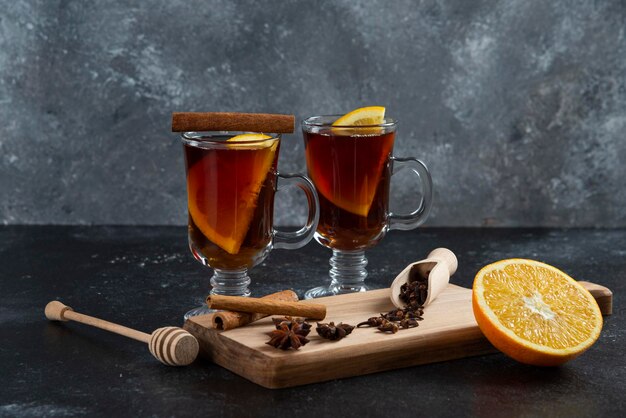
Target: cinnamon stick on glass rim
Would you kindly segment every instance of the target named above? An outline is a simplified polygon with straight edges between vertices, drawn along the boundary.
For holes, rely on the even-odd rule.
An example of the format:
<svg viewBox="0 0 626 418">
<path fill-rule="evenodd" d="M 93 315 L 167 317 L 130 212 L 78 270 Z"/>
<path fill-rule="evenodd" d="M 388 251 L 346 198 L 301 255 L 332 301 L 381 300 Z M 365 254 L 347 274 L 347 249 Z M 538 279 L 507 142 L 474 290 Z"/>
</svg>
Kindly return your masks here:
<svg viewBox="0 0 626 418">
<path fill-rule="evenodd" d="M 282 114 L 247 113 L 229 112 L 174 112 L 172 115 L 172 132 L 205 131 L 227 131 L 248 132 L 271 133 L 293 133 L 295 129 L 295 116 Z"/>
<path fill-rule="evenodd" d="M 273 300 L 262 298 L 258 298 L 235 296 L 211 295 L 207 297 L 207 304 L 210 309 L 223 309 L 240 312 L 263 313 L 271 315 L 281 315 L 298 316 L 318 320 L 324 319 L 326 315 L 326 306 L 322 304 L 305 302 L 289 302 Z"/>
</svg>

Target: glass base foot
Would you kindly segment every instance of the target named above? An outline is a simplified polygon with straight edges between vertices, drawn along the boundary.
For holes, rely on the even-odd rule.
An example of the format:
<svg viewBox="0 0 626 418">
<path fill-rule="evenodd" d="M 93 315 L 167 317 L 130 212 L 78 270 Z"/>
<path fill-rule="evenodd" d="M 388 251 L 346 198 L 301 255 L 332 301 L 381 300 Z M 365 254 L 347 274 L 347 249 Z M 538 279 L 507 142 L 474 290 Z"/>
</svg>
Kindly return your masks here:
<svg viewBox="0 0 626 418">
<path fill-rule="evenodd" d="M 310 289 L 304 293 L 304 299 L 309 299 L 353 293 L 362 292 L 372 290 L 368 285 L 363 285 L 356 287 L 350 287 L 335 285 L 328 286 L 321 286 L 314 288 Z"/>
<path fill-rule="evenodd" d="M 305 292 L 305 299 L 309 299 L 328 296 L 369 291 L 370 287 L 364 284 L 368 274 L 366 269 L 367 261 L 363 251 L 355 251 L 333 250 L 333 255 L 330 260 L 331 268 L 329 274 L 331 281 L 329 286 L 322 286 L 311 289 Z"/>
<path fill-rule="evenodd" d="M 218 311 L 214 309 L 210 309 L 205 305 L 190 310 L 184 314 L 184 320 L 186 320 L 190 318 L 195 316 L 211 314 L 216 312 Z"/>
<path fill-rule="evenodd" d="M 247 269 L 243 269 L 231 271 L 226 271 L 218 269 L 214 269 L 214 273 L 211 279 L 212 289 L 209 294 L 215 294 L 231 296 L 238 296 L 249 297 L 251 294 L 249 287 L 251 280 L 247 273 Z M 190 317 L 209 314 L 217 312 L 217 310 L 208 308 L 206 304 L 203 304 L 206 298 L 196 300 L 200 306 L 189 311 L 184 316 L 184 320 L 190 319 Z"/>
</svg>

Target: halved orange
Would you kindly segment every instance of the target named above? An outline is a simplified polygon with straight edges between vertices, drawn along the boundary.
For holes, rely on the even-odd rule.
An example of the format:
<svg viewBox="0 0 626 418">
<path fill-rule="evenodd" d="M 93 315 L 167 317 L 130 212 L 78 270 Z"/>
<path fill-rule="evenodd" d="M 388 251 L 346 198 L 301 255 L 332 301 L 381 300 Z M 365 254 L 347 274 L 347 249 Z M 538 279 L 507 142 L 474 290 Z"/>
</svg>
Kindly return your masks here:
<svg viewBox="0 0 626 418">
<path fill-rule="evenodd" d="M 215 150 L 215 154 L 208 154 L 189 169 L 188 176 L 188 206 L 190 215 L 194 223 L 209 240 L 232 255 L 238 253 L 247 233 L 256 208 L 259 194 L 274 161 L 279 141 L 257 141 L 272 138 L 262 134 L 243 134 L 230 138 L 227 142 L 227 148 Z"/>
<path fill-rule="evenodd" d="M 541 366 L 553 366 L 561 364 L 576 357 L 585 351 L 598 339 L 603 323 L 601 312 L 593 296 L 572 278 L 557 268 L 534 260 L 518 259 L 507 259 L 488 265 L 479 271 L 474 279 L 472 300 L 474 314 L 481 331 L 494 346 L 509 356 L 523 363 Z"/>
</svg>

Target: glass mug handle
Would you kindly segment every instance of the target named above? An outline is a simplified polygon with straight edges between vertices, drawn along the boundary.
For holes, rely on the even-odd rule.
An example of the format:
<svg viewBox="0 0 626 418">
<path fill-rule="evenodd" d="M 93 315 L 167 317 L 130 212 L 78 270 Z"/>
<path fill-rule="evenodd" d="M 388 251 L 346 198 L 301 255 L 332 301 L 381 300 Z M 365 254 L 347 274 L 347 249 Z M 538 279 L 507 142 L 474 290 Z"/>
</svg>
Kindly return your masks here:
<svg viewBox="0 0 626 418">
<path fill-rule="evenodd" d="M 301 189 L 305 194 L 307 198 L 309 211 L 307 220 L 305 225 L 297 231 L 291 232 L 273 229 L 274 241 L 273 248 L 280 249 L 297 249 L 306 245 L 313 237 L 318 225 L 319 217 L 319 200 L 313 184 L 307 177 L 297 174 L 283 174 L 277 173 L 277 191 L 285 189 L 291 186 L 295 186 Z"/>
<path fill-rule="evenodd" d="M 411 230 L 422 224 L 427 218 L 432 205 L 432 181 L 431 176 L 425 164 L 419 160 L 414 158 L 403 158 L 391 157 L 392 163 L 392 176 L 406 168 L 411 169 L 417 176 L 422 189 L 422 198 L 419 207 L 409 214 L 403 214 L 389 213 L 389 228 L 392 230 Z"/>
</svg>

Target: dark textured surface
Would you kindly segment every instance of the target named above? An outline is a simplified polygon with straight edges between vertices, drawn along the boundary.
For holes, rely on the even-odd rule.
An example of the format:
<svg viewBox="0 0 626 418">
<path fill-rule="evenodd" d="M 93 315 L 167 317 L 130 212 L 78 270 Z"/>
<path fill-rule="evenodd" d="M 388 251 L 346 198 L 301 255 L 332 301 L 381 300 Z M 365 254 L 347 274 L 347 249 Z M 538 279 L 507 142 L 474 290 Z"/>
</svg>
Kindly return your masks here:
<svg viewBox="0 0 626 418">
<path fill-rule="evenodd" d="M 184 224 L 185 220 L 185 193 L 181 146 L 169 130 L 170 112 L 178 110 L 208 110 L 294 113 L 300 118 L 314 114 L 342 113 L 366 104 L 384 104 L 400 122 L 396 155 L 421 157 L 431 168 L 435 185 L 435 203 L 429 225 L 572 226 L 626 226 L 626 140 L 626 3 L 621 0 L 588 1 L 466 0 L 308 2 L 304 1 L 108 1 L 0 0 L 0 223 Z M 303 171 L 304 161 L 301 134 L 285 136 L 279 165 L 283 171 Z M 292 208 L 304 204 L 295 193 L 282 195 L 277 207 L 279 224 L 295 224 Z M 403 209 L 412 205 L 409 175 L 397 179 L 393 197 Z"/>
<path fill-rule="evenodd" d="M 619 416 L 626 409 L 624 353 L 626 342 L 623 301 L 626 272 L 626 230 L 432 229 L 401 233 L 393 232 L 377 247 L 369 252 L 371 283 L 381 287 L 387 285 L 401 268 L 438 246 L 446 246 L 457 253 L 460 267 L 452 282 L 469 287 L 478 268 L 500 258 L 523 257 L 539 259 L 560 267 L 574 277 L 604 284 L 614 291 L 614 315 L 606 318 L 601 338 L 586 354 L 559 368 L 526 367 L 498 354 L 398 370 L 285 390 L 266 390 L 204 360 L 186 368 L 168 368 L 155 361 L 142 344 L 74 323 L 62 324 L 47 323 L 42 309 L 49 300 L 57 298 L 80 311 L 148 331 L 167 324 L 180 325 L 182 313 L 207 290 L 209 271 L 193 260 L 186 246 L 186 228 L 162 227 L 0 227 L 0 370 L 0 416 L 253 416 L 415 416 L 418 410 L 420 416 Z M 291 287 L 300 292 L 320 283 L 325 273 L 329 251 L 314 243 L 298 251 L 274 251 L 267 262 L 252 271 L 254 294 L 259 295 Z"/>
</svg>

